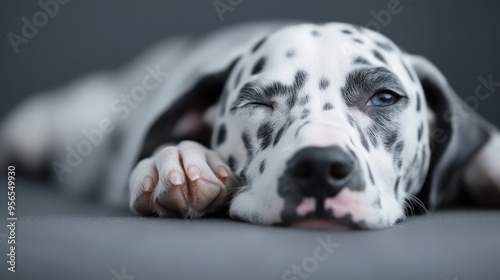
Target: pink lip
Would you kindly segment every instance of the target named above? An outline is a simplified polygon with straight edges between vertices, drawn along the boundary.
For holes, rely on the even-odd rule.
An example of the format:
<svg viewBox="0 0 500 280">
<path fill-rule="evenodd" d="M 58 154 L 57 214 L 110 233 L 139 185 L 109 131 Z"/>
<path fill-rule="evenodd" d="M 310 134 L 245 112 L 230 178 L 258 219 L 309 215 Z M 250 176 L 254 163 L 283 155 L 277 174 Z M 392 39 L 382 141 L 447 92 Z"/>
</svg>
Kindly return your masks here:
<svg viewBox="0 0 500 280">
<path fill-rule="evenodd" d="M 307 218 L 303 219 L 297 220 L 293 222 L 288 226 L 293 227 L 307 229 L 331 230 L 348 230 L 351 228 L 350 227 L 343 223 L 339 221 L 322 218 Z"/>
</svg>

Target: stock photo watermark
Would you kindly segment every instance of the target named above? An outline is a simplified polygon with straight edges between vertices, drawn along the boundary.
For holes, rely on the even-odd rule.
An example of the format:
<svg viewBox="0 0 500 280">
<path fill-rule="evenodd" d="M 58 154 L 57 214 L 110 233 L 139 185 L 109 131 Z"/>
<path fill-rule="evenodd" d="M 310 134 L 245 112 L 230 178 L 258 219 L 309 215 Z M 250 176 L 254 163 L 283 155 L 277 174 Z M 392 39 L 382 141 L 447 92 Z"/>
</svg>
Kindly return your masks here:
<svg viewBox="0 0 500 280">
<path fill-rule="evenodd" d="M 116 127 L 114 119 L 108 117 L 100 120 L 97 128 L 89 129 L 83 129 L 81 132 L 84 139 L 80 140 L 74 147 L 69 145 L 65 147 L 66 154 L 65 158 L 65 162 L 54 161 L 51 165 L 53 170 L 58 178 L 59 182 L 63 182 L 63 174 L 67 173 L 71 173 L 82 163 L 84 158 L 91 155 L 95 147 L 99 146 L 103 141 L 105 136 L 113 132 Z M 130 114 L 132 110 L 138 107 L 140 103 L 144 101 L 148 96 L 150 92 L 158 88 L 161 84 L 168 76 L 168 72 L 162 72 L 158 64 L 155 69 L 149 66 L 145 68 L 147 73 L 142 80 L 142 84 L 132 88 L 130 94 L 123 94 L 118 98 L 114 99 L 110 104 L 109 109 L 112 114 L 118 114 L 117 119 L 121 121 L 125 120 Z"/>
<path fill-rule="evenodd" d="M 16 272 L 16 232 L 17 222 L 15 202 L 16 202 L 16 168 L 13 166 L 8 166 L 7 171 L 7 202 L 7 212 L 8 216 L 6 220 L 7 220 L 7 224 L 8 234 L 4 237 L 8 239 L 7 242 L 8 245 L 7 256 L 8 271 L 12 272 Z"/>
<path fill-rule="evenodd" d="M 25 16 L 21 18 L 23 25 L 22 25 L 19 33 L 10 32 L 6 35 L 15 53 L 19 53 L 19 48 L 21 44 L 25 45 L 29 43 L 29 40 L 34 38 L 38 34 L 39 30 L 44 27 L 49 23 L 50 19 L 56 16 L 59 12 L 62 5 L 68 4 L 71 0 L 41 0 L 37 2 L 41 9 L 36 12 L 29 18 Z"/>
<path fill-rule="evenodd" d="M 340 247 L 340 244 L 332 242 L 331 237 L 333 236 L 328 235 L 325 241 L 322 237 L 317 237 L 316 240 L 318 244 L 314 249 L 312 255 L 305 258 L 303 260 L 301 263 L 292 265 L 291 267 L 282 274 L 282 280 L 301 280 L 309 279 L 311 274 L 315 272 L 318 268 L 320 264 L 328 259 L 334 253 L 336 249 Z"/>
<path fill-rule="evenodd" d="M 233 12 L 235 9 L 237 7 L 243 3 L 243 0 L 213 0 L 212 4 L 218 16 L 220 21 L 223 22 L 225 18 L 224 14 L 228 12 Z"/>
<path fill-rule="evenodd" d="M 134 280 L 136 277 L 132 275 L 126 273 L 125 267 L 122 267 L 120 273 L 115 269 L 113 269 L 112 268 L 111 273 L 114 277 L 109 280 Z"/>
</svg>

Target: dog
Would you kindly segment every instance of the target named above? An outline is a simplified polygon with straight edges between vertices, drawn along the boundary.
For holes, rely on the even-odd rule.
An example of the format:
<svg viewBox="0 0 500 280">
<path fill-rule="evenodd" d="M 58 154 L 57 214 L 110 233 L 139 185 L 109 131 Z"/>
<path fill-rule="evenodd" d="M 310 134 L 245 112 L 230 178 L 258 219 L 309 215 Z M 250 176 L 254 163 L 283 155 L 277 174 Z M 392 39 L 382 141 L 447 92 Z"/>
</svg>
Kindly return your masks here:
<svg viewBox="0 0 500 280">
<path fill-rule="evenodd" d="M 333 229 L 379 229 L 389 227 L 413 214 L 466 199 L 482 206 L 500 207 L 500 161 L 494 157 L 500 153 L 500 137 L 496 128 L 467 107 L 454 92 L 441 72 L 425 58 L 406 53 L 382 34 L 359 26 L 342 23 L 314 24 L 307 23 L 267 22 L 232 27 L 209 35 L 205 39 L 176 38 L 161 44 L 124 69 L 111 73 L 95 74 L 66 87 L 34 97 L 12 113 L 2 127 L 2 148 L 5 155 L 30 171 L 49 165 L 67 190 L 80 196 L 96 192 L 106 204 L 128 205 L 135 213 L 165 217 L 197 218 L 213 214 L 228 213 L 232 218 L 256 224 Z M 170 67 L 168 74 L 161 72 L 162 67 Z M 131 89 L 131 97 L 123 94 Z"/>
</svg>

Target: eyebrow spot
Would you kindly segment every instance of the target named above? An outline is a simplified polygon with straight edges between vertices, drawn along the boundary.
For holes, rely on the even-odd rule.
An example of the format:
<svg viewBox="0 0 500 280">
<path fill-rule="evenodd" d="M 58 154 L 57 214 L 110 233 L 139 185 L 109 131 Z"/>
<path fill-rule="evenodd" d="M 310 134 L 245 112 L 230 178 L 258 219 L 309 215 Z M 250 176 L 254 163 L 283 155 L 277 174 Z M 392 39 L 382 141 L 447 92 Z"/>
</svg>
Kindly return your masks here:
<svg viewBox="0 0 500 280">
<path fill-rule="evenodd" d="M 308 117 L 310 113 L 310 110 L 308 109 L 304 109 L 302 112 L 301 119 L 304 119 Z"/>
<path fill-rule="evenodd" d="M 295 56 L 296 54 L 295 50 L 289 50 L 286 52 L 286 56 L 289 58 L 291 58 Z"/>
<path fill-rule="evenodd" d="M 392 51 L 393 49 L 391 45 L 387 43 L 383 42 L 375 41 L 377 42 L 375 42 L 377 46 L 387 51 Z"/>
<path fill-rule="evenodd" d="M 319 86 L 320 90 L 324 91 L 325 90 L 327 89 L 330 84 L 330 82 L 327 78 L 323 77 L 324 78 L 321 78 Z"/>
<path fill-rule="evenodd" d="M 260 73 L 263 69 L 265 65 L 266 61 L 265 57 L 261 57 L 254 66 L 252 71 L 252 75 L 254 75 Z"/>
<path fill-rule="evenodd" d="M 257 133 L 257 137 L 260 141 L 261 139 L 261 149 L 263 150 L 267 148 L 271 143 L 272 139 L 273 129 L 271 125 L 271 123 L 267 122 L 265 123 L 263 123 L 258 129 Z"/>
<path fill-rule="evenodd" d="M 357 57 L 353 62 L 353 64 L 371 65 L 368 61 L 368 60 L 362 57 Z"/>
<path fill-rule="evenodd" d="M 313 37 L 317 37 L 321 36 L 321 33 L 318 31 L 317 30 L 313 30 L 311 33 Z"/>
<path fill-rule="evenodd" d="M 265 159 L 263 160 L 262 160 L 260 164 L 259 169 L 260 174 L 262 174 L 264 172 L 266 163 Z"/>
<path fill-rule="evenodd" d="M 244 68 L 243 68 L 241 69 L 240 69 L 236 76 L 234 84 L 234 88 L 237 88 L 240 82 L 241 78 Z"/>
<path fill-rule="evenodd" d="M 356 38 L 354 39 L 353 40 L 353 41 L 361 44 L 365 44 L 364 43 L 361 39 Z"/>
<path fill-rule="evenodd" d="M 306 96 L 302 96 L 299 100 L 299 105 L 302 106 L 306 105 L 310 100 L 310 99 L 309 95 L 304 95 Z"/>
<path fill-rule="evenodd" d="M 225 124 L 221 124 L 223 125 L 220 125 L 217 136 L 216 145 L 219 146 L 226 140 L 227 134 L 227 130 Z"/>
<path fill-rule="evenodd" d="M 267 39 L 267 37 L 262 38 L 254 47 L 253 47 L 251 52 L 254 53 L 262 46 Z"/>
<path fill-rule="evenodd" d="M 376 50 L 373 50 L 373 55 L 379 60 L 385 64 L 387 64 L 386 60 L 381 53 Z"/>
<path fill-rule="evenodd" d="M 332 103 L 328 102 L 324 104 L 323 109 L 323 110 L 327 111 L 328 110 L 332 110 L 333 108 L 333 107 Z"/>
</svg>

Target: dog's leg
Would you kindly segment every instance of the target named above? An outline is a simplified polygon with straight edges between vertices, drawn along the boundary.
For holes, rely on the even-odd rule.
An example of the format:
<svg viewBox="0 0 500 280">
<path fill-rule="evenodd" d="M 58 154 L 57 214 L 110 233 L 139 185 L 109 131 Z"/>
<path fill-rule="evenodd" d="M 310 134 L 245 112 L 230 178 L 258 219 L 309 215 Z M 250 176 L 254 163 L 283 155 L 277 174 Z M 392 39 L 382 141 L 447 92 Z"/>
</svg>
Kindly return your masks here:
<svg viewBox="0 0 500 280">
<path fill-rule="evenodd" d="M 500 153 L 500 134 L 496 133 L 488 142 L 477 154 L 474 159 L 472 159 L 466 168 L 464 174 L 464 181 L 466 190 L 475 203 L 483 206 L 500 207 L 500 161 L 499 157 Z"/>
<path fill-rule="evenodd" d="M 218 208 L 229 200 L 229 195 L 235 184 L 230 169 L 216 153 L 193 141 L 184 141 L 176 145 L 166 146 L 158 148 L 154 155 L 139 162 L 132 173 L 129 184 L 130 188 L 130 209 L 143 215 L 150 215 L 157 214 L 163 217 L 176 217 L 193 218 L 200 217 L 206 214 L 215 212 Z"/>
</svg>

